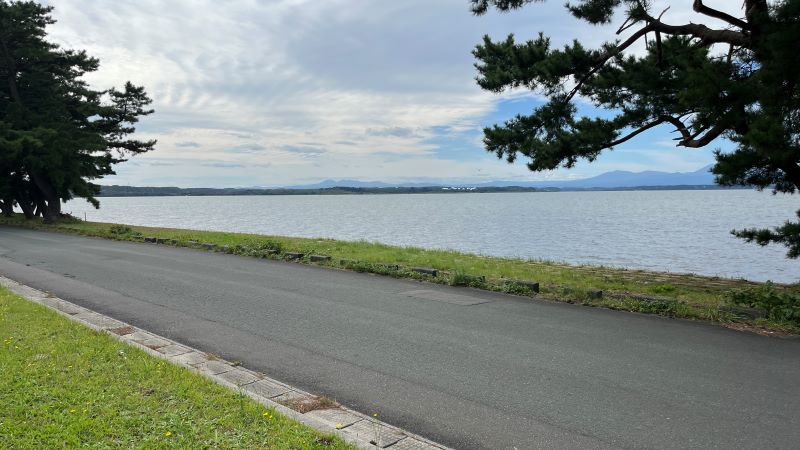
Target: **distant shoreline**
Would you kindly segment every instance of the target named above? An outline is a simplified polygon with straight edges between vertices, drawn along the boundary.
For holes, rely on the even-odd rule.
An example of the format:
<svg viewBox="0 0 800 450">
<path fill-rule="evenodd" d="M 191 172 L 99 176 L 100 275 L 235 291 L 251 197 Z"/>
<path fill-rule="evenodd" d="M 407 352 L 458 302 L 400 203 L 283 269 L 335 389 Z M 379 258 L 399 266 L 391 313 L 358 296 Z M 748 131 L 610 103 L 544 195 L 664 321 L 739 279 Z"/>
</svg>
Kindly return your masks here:
<svg viewBox="0 0 800 450">
<path fill-rule="evenodd" d="M 582 192 L 605 191 L 662 191 L 685 190 L 727 190 L 750 189 L 742 187 L 725 187 L 717 185 L 679 185 L 657 186 L 577 188 L 560 188 L 512 186 L 504 187 L 433 186 L 423 187 L 379 187 L 375 188 L 357 187 L 336 187 L 312 189 L 293 189 L 285 188 L 263 189 L 241 188 L 196 188 L 113 186 L 101 186 L 101 192 L 97 197 L 141 197 L 190 196 L 260 196 L 283 195 L 360 195 L 423 194 L 501 193 L 538 192 Z"/>
</svg>

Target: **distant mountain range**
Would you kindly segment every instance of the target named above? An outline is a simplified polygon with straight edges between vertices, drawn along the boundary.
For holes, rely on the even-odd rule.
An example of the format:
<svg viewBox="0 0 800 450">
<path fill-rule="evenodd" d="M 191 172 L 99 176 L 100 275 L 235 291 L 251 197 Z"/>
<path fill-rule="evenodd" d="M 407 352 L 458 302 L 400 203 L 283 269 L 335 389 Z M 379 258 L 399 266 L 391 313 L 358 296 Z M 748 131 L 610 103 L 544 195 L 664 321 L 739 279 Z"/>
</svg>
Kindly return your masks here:
<svg viewBox="0 0 800 450">
<path fill-rule="evenodd" d="M 581 189 L 602 189 L 648 187 L 669 186 L 705 186 L 714 185 L 714 177 L 709 171 L 712 166 L 710 165 L 693 172 L 670 172 L 648 171 L 640 172 L 618 171 L 607 172 L 590 178 L 573 180 L 536 181 L 502 180 L 480 183 L 458 183 L 454 184 L 445 180 L 437 181 L 398 183 L 394 184 L 378 181 L 340 180 L 325 180 L 318 183 L 303 185 L 287 186 L 286 189 L 327 189 L 335 187 L 370 188 L 447 186 L 466 187 L 503 187 L 514 186 L 538 188 Z"/>
<path fill-rule="evenodd" d="M 493 192 L 567 191 L 584 190 L 652 190 L 675 189 L 715 189 L 722 188 L 714 184 L 714 177 L 709 171 L 710 165 L 694 172 L 674 173 L 652 171 L 638 172 L 618 171 L 608 172 L 588 179 L 553 181 L 496 181 L 474 184 L 454 183 L 443 180 L 438 181 L 434 180 L 394 184 L 377 181 L 339 180 L 327 180 L 313 184 L 282 187 L 216 188 L 140 187 L 126 186 L 102 186 L 101 196 L 203 196 L 236 195 L 335 195 L 360 194 L 438 193 Z"/>
</svg>

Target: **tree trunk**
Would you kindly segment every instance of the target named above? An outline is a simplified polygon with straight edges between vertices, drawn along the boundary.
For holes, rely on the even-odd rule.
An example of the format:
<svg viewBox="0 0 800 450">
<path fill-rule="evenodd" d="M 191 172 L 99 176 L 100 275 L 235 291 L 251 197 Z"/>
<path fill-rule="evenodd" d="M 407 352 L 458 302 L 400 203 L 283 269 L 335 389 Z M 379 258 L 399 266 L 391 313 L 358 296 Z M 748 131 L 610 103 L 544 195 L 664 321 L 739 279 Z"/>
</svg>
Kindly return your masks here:
<svg viewBox="0 0 800 450">
<path fill-rule="evenodd" d="M 61 201 L 55 190 L 49 180 L 44 176 L 36 172 L 30 172 L 31 179 L 34 183 L 42 195 L 42 199 L 37 199 L 38 206 L 46 222 L 50 222 L 60 215 L 61 211 Z"/>
<path fill-rule="evenodd" d="M 35 217 L 32 203 L 31 203 L 25 199 L 18 199 L 18 203 L 23 212 L 26 219 L 32 219 Z"/>
<path fill-rule="evenodd" d="M 3 215 L 7 217 L 11 217 L 13 214 L 13 205 L 14 203 L 12 199 L 7 198 L 5 199 L 0 200 L 0 211 Z"/>
<path fill-rule="evenodd" d="M 56 217 L 53 213 L 48 206 L 48 204 L 45 200 L 41 199 L 36 199 L 36 207 L 35 214 L 38 218 L 39 216 L 43 218 L 45 223 L 52 223 Z"/>
</svg>

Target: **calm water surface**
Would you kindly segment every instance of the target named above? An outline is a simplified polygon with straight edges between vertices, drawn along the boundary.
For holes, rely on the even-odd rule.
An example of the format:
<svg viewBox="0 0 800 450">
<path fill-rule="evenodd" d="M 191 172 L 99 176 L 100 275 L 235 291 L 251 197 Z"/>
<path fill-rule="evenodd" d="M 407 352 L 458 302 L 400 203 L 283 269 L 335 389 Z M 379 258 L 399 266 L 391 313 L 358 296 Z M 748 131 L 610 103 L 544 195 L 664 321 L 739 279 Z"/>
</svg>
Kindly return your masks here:
<svg viewBox="0 0 800 450">
<path fill-rule="evenodd" d="M 785 259 L 785 248 L 777 246 L 760 247 L 740 241 L 728 233 L 733 228 L 777 225 L 796 217 L 794 211 L 800 208 L 800 196 L 778 196 L 746 190 L 729 191 L 658 191 L 388 195 L 102 198 L 100 211 L 80 202 L 67 203 L 65 210 L 81 217 L 85 211 L 89 220 L 144 225 L 293 236 L 375 241 L 389 244 L 451 249 L 482 254 L 714 275 L 781 282 L 800 281 L 800 261 Z"/>
</svg>

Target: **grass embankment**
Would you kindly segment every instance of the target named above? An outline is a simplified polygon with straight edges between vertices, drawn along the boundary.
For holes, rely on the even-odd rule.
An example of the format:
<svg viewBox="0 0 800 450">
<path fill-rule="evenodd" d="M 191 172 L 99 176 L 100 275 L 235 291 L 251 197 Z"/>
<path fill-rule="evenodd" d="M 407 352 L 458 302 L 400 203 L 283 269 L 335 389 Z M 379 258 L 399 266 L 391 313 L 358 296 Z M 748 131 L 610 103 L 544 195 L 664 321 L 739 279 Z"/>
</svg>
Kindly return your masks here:
<svg viewBox="0 0 800 450">
<path fill-rule="evenodd" d="M 0 287 L 0 434 L 0 448 L 74 448 L 87 446 L 95 448 L 265 448 L 275 449 L 302 448 L 351 448 L 335 438 L 319 433 L 258 404 L 242 394 L 238 394 L 211 381 L 69 320 L 44 307 L 26 300 Z"/>
<path fill-rule="evenodd" d="M 732 293 L 758 288 L 764 284 L 740 280 L 692 275 L 592 266 L 581 266 L 549 262 L 484 256 L 451 251 L 392 246 L 376 243 L 270 236 L 235 233 L 120 225 L 72 220 L 66 220 L 53 224 L 44 224 L 39 220 L 27 221 L 17 216 L 12 218 L 0 219 L 0 223 L 33 228 L 121 240 L 141 241 L 146 237 L 164 239 L 172 245 L 202 247 L 191 242 L 214 244 L 216 248 L 227 247 L 228 252 L 248 256 L 282 259 L 287 252 L 303 253 L 302 262 L 310 262 L 309 255 L 326 255 L 332 258 L 316 264 L 399 277 L 422 279 L 434 282 L 468 286 L 523 295 L 534 295 L 527 287 L 513 281 L 531 281 L 540 283 L 539 298 L 676 317 L 693 318 L 727 323 L 736 322 L 792 333 L 800 332 L 799 324 L 787 320 L 760 319 L 752 320 L 727 308 Z M 428 267 L 440 270 L 438 276 L 430 276 L 411 271 L 415 267 Z M 779 291 L 800 292 L 800 284 L 791 286 L 775 286 Z"/>
</svg>

